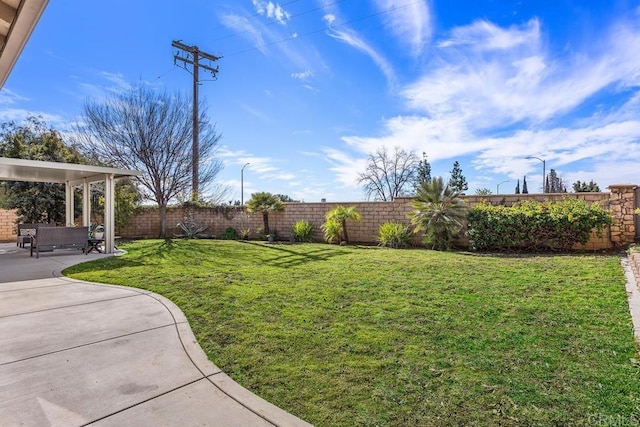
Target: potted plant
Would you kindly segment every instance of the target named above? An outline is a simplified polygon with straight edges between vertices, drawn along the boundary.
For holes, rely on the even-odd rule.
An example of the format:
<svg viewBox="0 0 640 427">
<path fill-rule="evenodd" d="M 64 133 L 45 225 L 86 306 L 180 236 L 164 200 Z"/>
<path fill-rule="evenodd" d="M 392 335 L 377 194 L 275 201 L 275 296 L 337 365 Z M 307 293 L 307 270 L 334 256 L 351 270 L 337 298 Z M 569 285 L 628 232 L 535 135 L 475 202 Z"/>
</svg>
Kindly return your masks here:
<svg viewBox="0 0 640 427">
<path fill-rule="evenodd" d="M 104 238 L 104 232 L 105 230 L 103 225 L 96 225 L 91 227 L 91 231 L 90 235 L 91 239 L 98 240 L 103 240 Z"/>
<path fill-rule="evenodd" d="M 251 230 L 247 228 L 248 229 L 241 229 L 240 232 L 240 236 L 241 240 L 249 240 L 249 238 Z"/>
</svg>

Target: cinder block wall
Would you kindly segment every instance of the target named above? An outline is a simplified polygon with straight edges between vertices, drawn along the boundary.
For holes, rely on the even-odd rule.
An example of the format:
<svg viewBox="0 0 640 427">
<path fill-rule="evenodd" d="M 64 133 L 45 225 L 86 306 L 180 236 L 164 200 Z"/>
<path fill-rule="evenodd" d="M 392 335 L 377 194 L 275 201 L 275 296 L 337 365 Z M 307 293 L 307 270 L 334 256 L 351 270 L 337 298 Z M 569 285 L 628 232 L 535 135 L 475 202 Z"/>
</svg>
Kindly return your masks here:
<svg viewBox="0 0 640 427">
<path fill-rule="evenodd" d="M 411 198 L 398 198 L 391 202 L 367 202 L 285 203 L 284 211 L 269 214 L 269 227 L 277 230 L 279 240 L 288 240 L 294 223 L 302 218 L 308 221 L 314 226 L 316 240 L 322 241 L 323 237 L 321 226 L 324 222 L 326 212 L 339 205 L 354 206 L 361 214 L 362 220 L 358 222 L 350 221 L 346 224 L 351 242 L 376 243 L 379 225 L 392 220 L 409 225 L 410 221 L 406 215 L 411 211 Z M 192 209 L 169 208 L 167 214 L 167 234 L 171 236 L 180 233 L 177 223 L 193 218 L 197 224 L 207 226 L 206 233 L 219 237 L 229 225 L 239 231 L 247 228 L 251 229 L 253 239 L 257 236 L 255 230 L 263 225 L 262 214 L 247 214 L 242 207 L 224 206 L 220 207 Z M 547 194 L 472 196 L 463 197 L 470 207 L 483 201 L 510 206 L 519 201 L 526 200 L 561 200 L 565 198 L 578 198 L 593 203 L 599 203 L 606 208 L 611 208 L 611 198 L 613 194 L 619 204 L 630 205 L 635 202 L 626 200 L 634 194 L 625 187 L 625 191 L 619 192 L 612 187 L 612 193 L 577 193 Z M 125 238 L 157 238 L 160 232 L 158 211 L 154 208 L 144 208 L 118 233 Z M 611 230 L 606 230 L 601 238 L 594 234 L 588 244 L 580 247 L 589 250 L 611 249 L 614 245 L 611 236 Z M 618 224 L 614 217 L 614 228 L 617 231 L 623 228 L 627 233 L 626 239 L 636 231 L 629 229 L 631 221 L 627 218 L 624 225 Z M 419 243 L 422 237 L 416 234 L 414 242 Z M 460 245 L 468 244 L 467 239 L 461 238 Z M 628 216 L 628 208 L 623 213 Z M 617 211 L 612 209 L 615 217 Z M 621 243 L 623 237 L 618 237 Z"/>
<path fill-rule="evenodd" d="M 349 221 L 347 226 L 351 242 L 375 243 L 380 225 L 392 220 L 409 225 L 410 221 L 406 216 L 411 210 L 410 202 L 413 198 L 398 198 L 391 202 L 373 202 L 285 203 L 284 211 L 269 214 L 270 227 L 277 230 L 280 240 L 288 240 L 294 223 L 302 218 L 308 221 L 314 226 L 316 240 L 321 241 L 324 237 L 320 226 L 324 223 L 326 212 L 339 205 L 355 206 L 361 214 L 362 218 L 360 222 Z M 603 207 L 611 209 L 614 220 L 613 226 L 600 237 L 593 234 L 591 240 L 583 248 L 590 250 L 610 249 L 615 246 L 623 246 L 633 242 L 635 238 L 635 218 L 633 211 L 635 204 L 635 186 L 629 185 L 609 186 L 611 193 L 579 193 L 471 196 L 463 197 L 470 207 L 483 201 L 510 206 L 519 201 L 526 200 L 561 200 L 565 198 L 578 198 L 593 203 L 600 203 Z M 167 236 L 182 233 L 176 225 L 180 222 L 185 222 L 192 218 L 197 224 L 208 227 L 205 233 L 220 237 L 229 226 L 237 230 L 250 229 L 252 239 L 257 237 L 256 230 L 263 227 L 263 219 L 261 214 L 247 214 L 242 207 L 228 206 L 206 208 L 169 208 L 167 212 Z M 124 238 L 157 238 L 160 232 L 158 208 L 143 208 L 128 224 L 116 232 Z M 0 209 L 0 241 L 6 242 L 15 240 L 16 230 L 16 216 L 15 211 Z M 419 244 L 421 236 L 415 235 L 414 242 Z M 469 244 L 466 239 L 461 237 L 460 244 Z"/>
<path fill-rule="evenodd" d="M 17 226 L 16 223 L 17 217 L 14 210 L 8 210 L 0 209 L 0 242 L 16 241 Z"/>
</svg>

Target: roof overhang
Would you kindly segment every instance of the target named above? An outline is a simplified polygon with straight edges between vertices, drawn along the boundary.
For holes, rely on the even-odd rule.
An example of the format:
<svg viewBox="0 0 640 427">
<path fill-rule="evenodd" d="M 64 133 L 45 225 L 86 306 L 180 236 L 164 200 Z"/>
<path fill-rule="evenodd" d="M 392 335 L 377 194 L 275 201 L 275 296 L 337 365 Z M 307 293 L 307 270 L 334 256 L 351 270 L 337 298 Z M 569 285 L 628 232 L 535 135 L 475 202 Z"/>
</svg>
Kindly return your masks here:
<svg viewBox="0 0 640 427">
<path fill-rule="evenodd" d="M 48 0 L 0 0 L 0 88 L 2 88 L 12 69 L 37 23 L 48 3 Z"/>
<path fill-rule="evenodd" d="M 73 184 L 82 183 L 85 179 L 89 182 L 105 181 L 105 175 L 113 175 L 114 179 L 137 176 L 141 173 L 138 171 L 98 166 L 40 161 L 19 159 L 0 157 L 0 180 L 13 181 L 45 182 L 56 183 L 62 183 L 69 182 Z"/>
</svg>

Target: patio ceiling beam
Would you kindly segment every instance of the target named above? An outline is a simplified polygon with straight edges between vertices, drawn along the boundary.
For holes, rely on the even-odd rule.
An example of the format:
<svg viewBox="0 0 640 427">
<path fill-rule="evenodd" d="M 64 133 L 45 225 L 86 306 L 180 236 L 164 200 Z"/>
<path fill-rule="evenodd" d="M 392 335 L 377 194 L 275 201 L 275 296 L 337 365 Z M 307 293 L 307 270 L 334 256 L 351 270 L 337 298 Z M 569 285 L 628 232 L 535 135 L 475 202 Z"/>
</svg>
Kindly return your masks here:
<svg viewBox="0 0 640 427">
<path fill-rule="evenodd" d="M 17 9 L 13 8 L 8 4 L 3 1 L 0 1 L 0 19 L 5 23 L 10 26 L 13 22 L 15 18 L 17 13 Z"/>
</svg>

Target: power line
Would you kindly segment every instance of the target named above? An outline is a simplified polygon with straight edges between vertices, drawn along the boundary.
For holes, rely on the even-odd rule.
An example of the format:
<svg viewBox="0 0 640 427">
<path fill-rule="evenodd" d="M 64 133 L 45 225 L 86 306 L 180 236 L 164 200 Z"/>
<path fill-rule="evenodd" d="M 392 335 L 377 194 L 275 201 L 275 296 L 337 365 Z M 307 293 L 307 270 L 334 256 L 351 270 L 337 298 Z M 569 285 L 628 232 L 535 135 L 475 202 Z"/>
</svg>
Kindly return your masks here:
<svg viewBox="0 0 640 427">
<path fill-rule="evenodd" d="M 315 30 L 300 34 L 296 34 L 289 37 L 272 42 L 262 44 L 239 51 L 233 52 L 227 55 L 227 57 L 241 54 L 249 52 L 289 41 L 316 34 L 326 31 L 326 27 L 321 29 Z M 394 7 L 367 15 L 362 17 L 352 19 L 336 25 L 332 25 L 331 28 L 338 28 L 352 23 L 361 21 L 385 14 L 397 10 L 408 7 L 421 2 L 423 0 L 419 0 L 403 5 Z"/>
</svg>

